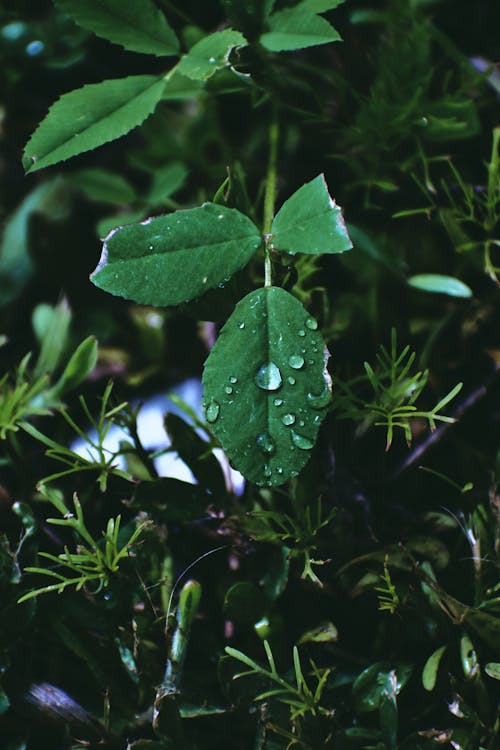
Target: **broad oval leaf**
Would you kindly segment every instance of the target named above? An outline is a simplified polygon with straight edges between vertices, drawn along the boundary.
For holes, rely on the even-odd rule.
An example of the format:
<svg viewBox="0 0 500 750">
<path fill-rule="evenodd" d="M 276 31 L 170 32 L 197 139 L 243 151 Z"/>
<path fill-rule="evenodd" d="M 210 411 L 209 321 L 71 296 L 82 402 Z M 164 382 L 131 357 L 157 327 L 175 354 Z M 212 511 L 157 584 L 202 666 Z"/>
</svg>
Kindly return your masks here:
<svg viewBox="0 0 500 750">
<path fill-rule="evenodd" d="M 187 54 L 183 56 L 175 69 L 175 74 L 181 74 L 195 80 L 208 80 L 218 69 L 226 67 L 229 63 L 229 57 L 233 49 L 246 46 L 247 42 L 244 36 L 238 31 L 231 29 L 226 29 L 214 33 L 202 39 L 194 45 Z"/>
<path fill-rule="evenodd" d="M 408 284 L 413 287 L 427 292 L 445 294 L 453 297 L 470 298 L 472 295 L 472 290 L 464 283 L 456 278 L 445 275 L 437 274 L 420 274 L 412 276 L 408 280 Z"/>
<path fill-rule="evenodd" d="M 316 323 L 297 299 L 279 287 L 265 287 L 252 292 L 239 302 L 223 329 L 206 362 L 203 376 L 205 413 L 212 430 L 219 440 L 232 463 L 246 478 L 259 485 L 277 486 L 296 475 L 308 460 L 331 397 L 329 377 L 325 367 L 325 345 Z"/>
<path fill-rule="evenodd" d="M 160 56 L 177 54 L 179 43 L 175 33 L 168 24 L 165 17 L 150 0 L 57 0 L 57 5 L 77 23 L 84 28 L 93 32 L 97 35 L 122 46 L 127 50 Z"/>
<path fill-rule="evenodd" d="M 260 38 L 260 43 L 270 51 L 277 52 L 305 48 L 341 40 L 341 37 L 334 27 L 321 17 L 299 7 L 274 12 L 267 20 L 268 30 Z"/>
<path fill-rule="evenodd" d="M 26 172 L 31 172 L 68 159 L 76 155 L 95 148 L 124 135 L 139 125 L 152 113 L 162 96 L 165 81 L 155 76 L 147 75 L 139 75 L 87 85 L 64 95 L 51 106 L 47 115 L 32 135 L 25 148 L 23 162 Z"/>
<path fill-rule="evenodd" d="M 271 231 L 273 248 L 291 253 L 320 254 L 339 253 L 352 249 L 352 243 L 348 234 L 340 209 L 329 194 L 324 175 L 321 174 L 297 190 L 282 206 L 273 221 Z"/>
<path fill-rule="evenodd" d="M 249 261 L 261 243 L 260 232 L 250 219 L 234 209 L 207 203 L 200 207 L 180 211 L 116 229 L 105 240 L 101 259 L 91 278 L 94 284 L 105 291 L 144 304 L 159 306 L 176 305 L 194 299 L 210 288 L 224 283 Z"/>
</svg>

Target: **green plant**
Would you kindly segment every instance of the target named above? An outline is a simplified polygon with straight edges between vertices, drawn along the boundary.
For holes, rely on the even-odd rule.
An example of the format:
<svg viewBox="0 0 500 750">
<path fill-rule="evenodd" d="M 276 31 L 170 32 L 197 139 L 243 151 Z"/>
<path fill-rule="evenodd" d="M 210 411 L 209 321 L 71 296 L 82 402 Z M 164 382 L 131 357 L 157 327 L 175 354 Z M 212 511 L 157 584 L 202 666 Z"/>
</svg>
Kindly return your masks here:
<svg viewBox="0 0 500 750">
<path fill-rule="evenodd" d="M 407 344 L 398 354 L 396 330 L 392 329 L 390 351 L 382 344 L 376 356 L 376 367 L 372 367 L 368 362 L 364 363 L 365 375 L 358 376 L 348 381 L 337 380 L 337 388 L 334 407 L 338 410 L 338 418 L 349 418 L 360 422 L 359 431 L 364 432 L 371 424 L 387 427 L 386 450 L 391 448 L 395 428 L 401 428 L 409 445 L 412 441 L 412 420 L 419 419 L 426 420 L 431 430 L 435 430 L 437 421 L 448 423 L 455 422 L 453 418 L 439 414 L 440 410 L 450 402 L 461 390 L 462 384 L 458 384 L 430 410 L 419 410 L 415 403 L 426 386 L 428 378 L 428 370 L 412 373 L 411 369 L 416 356 Z M 371 393 L 366 396 L 366 385 L 370 387 Z"/>
<path fill-rule="evenodd" d="M 110 577 L 119 571 L 121 561 L 130 555 L 131 549 L 149 523 L 145 522 L 139 524 L 124 543 L 120 545 L 119 540 L 121 516 L 109 519 L 101 540 L 95 541 L 86 526 L 82 507 L 76 495 L 73 498 L 74 514 L 65 504 L 57 490 L 46 490 L 46 496 L 63 518 L 48 518 L 47 522 L 54 525 L 72 529 L 79 540 L 74 553 L 65 546 L 65 552 L 57 555 L 40 551 L 39 556 L 55 564 L 57 569 L 34 566 L 27 566 L 24 571 L 56 579 L 56 583 L 34 589 L 21 597 L 19 603 L 40 595 L 52 592 L 62 593 L 69 587 L 75 587 L 77 591 L 87 586 L 97 584 L 97 592 L 108 586 Z M 57 572 L 61 570 L 69 572 Z"/>
</svg>

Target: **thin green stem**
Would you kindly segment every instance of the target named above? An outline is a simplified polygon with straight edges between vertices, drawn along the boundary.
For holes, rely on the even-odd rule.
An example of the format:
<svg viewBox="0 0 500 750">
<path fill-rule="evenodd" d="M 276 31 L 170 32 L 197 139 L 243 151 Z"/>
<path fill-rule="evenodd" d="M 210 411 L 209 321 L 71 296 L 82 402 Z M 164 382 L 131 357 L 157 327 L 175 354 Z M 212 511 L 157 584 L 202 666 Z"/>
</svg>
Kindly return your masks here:
<svg viewBox="0 0 500 750">
<path fill-rule="evenodd" d="M 266 239 L 265 250 L 265 286 L 268 287 L 272 285 L 272 268 L 269 243 L 268 241 L 274 216 L 276 194 L 277 172 L 277 160 L 279 133 L 279 128 L 276 110 L 274 108 L 272 120 L 269 132 L 269 158 L 264 202 L 263 232 Z"/>
</svg>

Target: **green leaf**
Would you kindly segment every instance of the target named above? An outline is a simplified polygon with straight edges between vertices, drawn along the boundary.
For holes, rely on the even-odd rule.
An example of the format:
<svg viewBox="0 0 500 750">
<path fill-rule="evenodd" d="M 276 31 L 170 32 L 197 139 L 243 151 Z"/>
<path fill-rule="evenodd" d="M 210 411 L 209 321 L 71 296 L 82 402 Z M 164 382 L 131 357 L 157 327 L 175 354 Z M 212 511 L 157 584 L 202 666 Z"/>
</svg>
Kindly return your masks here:
<svg viewBox="0 0 500 750">
<path fill-rule="evenodd" d="M 345 0 L 301 0 L 295 8 L 298 9 L 314 13 L 325 13 L 334 9 L 345 2 Z"/>
<path fill-rule="evenodd" d="M 327 621 L 314 628 L 303 633 L 298 642 L 300 644 L 308 642 L 321 643 L 326 643 L 337 642 L 339 635 L 336 627 L 332 622 Z"/>
<path fill-rule="evenodd" d="M 352 243 L 349 237 L 340 209 L 329 195 L 324 175 L 317 177 L 297 190 L 282 206 L 273 221 L 271 231 L 273 248 L 291 253 L 319 254 L 328 253 L 341 253 L 352 248 Z"/>
<path fill-rule="evenodd" d="M 175 161 L 167 165 L 158 168 L 153 175 L 153 180 L 148 197 L 148 201 L 153 204 L 158 204 L 168 198 L 182 186 L 187 176 L 187 169 L 181 162 Z"/>
<path fill-rule="evenodd" d="M 95 366 L 97 361 L 98 347 L 96 338 L 93 336 L 89 336 L 80 344 L 70 358 L 61 376 L 51 392 L 52 395 L 58 395 L 63 394 L 77 387 L 87 376 Z"/>
<path fill-rule="evenodd" d="M 211 451 L 209 445 L 198 435 L 193 427 L 189 425 L 180 417 L 172 413 L 165 415 L 165 426 L 172 443 L 171 448 L 177 452 L 178 456 L 190 469 L 195 477 L 202 487 L 213 492 L 219 497 L 224 495 L 226 491 L 224 475 L 220 464 Z"/>
<path fill-rule="evenodd" d="M 424 689 L 431 692 L 434 688 L 436 683 L 439 666 L 442 658 L 447 648 L 446 645 L 437 649 L 430 655 L 425 664 L 422 673 L 422 682 Z"/>
<path fill-rule="evenodd" d="M 325 368 L 325 346 L 315 320 L 310 318 L 300 302 L 280 287 L 259 288 L 242 299 L 225 325 L 206 363 L 203 377 L 206 418 L 234 466 L 248 479 L 260 485 L 276 486 L 297 475 L 308 459 L 330 399 L 329 377 Z"/>
<path fill-rule="evenodd" d="M 179 48 L 178 39 L 163 15 L 151 0 L 56 0 L 56 4 L 77 23 L 84 28 L 93 32 L 99 36 L 121 45 L 127 50 L 160 56 L 176 54 Z"/>
<path fill-rule="evenodd" d="M 229 28 L 214 33 L 197 42 L 181 59 L 175 69 L 176 74 L 181 74 L 195 80 L 207 80 L 218 70 L 225 67 L 229 64 L 229 58 L 233 49 L 247 46 L 246 38 L 239 32 Z"/>
<path fill-rule="evenodd" d="M 71 175 L 71 180 L 84 194 L 90 200 L 96 201 L 113 205 L 120 205 L 132 203 L 136 197 L 135 191 L 128 181 L 121 175 L 110 171 L 106 169 L 96 168 L 91 168 L 76 172 Z"/>
<path fill-rule="evenodd" d="M 485 666 L 485 671 L 487 675 L 496 680 L 500 680 L 500 663 L 489 662 Z"/>
<path fill-rule="evenodd" d="M 203 91 L 204 83 L 202 80 L 195 80 L 179 73 L 177 66 L 165 80 L 165 86 L 162 97 L 163 100 L 183 100 L 196 98 Z"/>
<path fill-rule="evenodd" d="M 33 373 L 37 377 L 47 373 L 52 373 L 57 367 L 63 355 L 68 342 L 68 337 L 72 316 L 67 300 L 63 298 L 57 306 L 53 307 L 49 305 L 41 304 L 34 309 L 32 317 L 33 327 L 41 345 L 40 352 Z"/>
<path fill-rule="evenodd" d="M 358 676 L 353 684 L 352 689 L 356 707 L 360 712 L 369 712 L 379 708 L 383 697 L 389 692 L 397 696 L 408 681 L 412 673 L 413 669 L 412 665 L 406 664 L 399 664 L 393 669 L 381 662 L 377 662 L 366 669 Z M 393 674 L 395 677 L 395 683 L 393 686 Z"/>
<path fill-rule="evenodd" d="M 142 123 L 153 111 L 161 98 L 165 84 L 165 80 L 149 75 L 140 75 L 88 85 L 64 95 L 51 106 L 47 115 L 38 127 L 25 147 L 23 162 L 26 172 L 32 172 L 70 158 L 76 155 L 95 148 L 109 141 L 119 138 Z"/>
<path fill-rule="evenodd" d="M 275 52 L 299 49 L 328 43 L 341 40 L 341 37 L 331 24 L 319 16 L 302 9 L 298 7 L 274 12 L 267 20 L 268 30 L 260 38 L 260 43 L 269 50 Z"/>
<path fill-rule="evenodd" d="M 456 278 L 439 274 L 420 274 L 412 276 L 408 280 L 408 284 L 413 287 L 421 290 L 433 293 L 439 293 L 454 297 L 469 298 L 472 296 L 472 290 L 465 284 Z"/>
<path fill-rule="evenodd" d="M 239 269 L 246 265 L 261 243 L 259 231 L 252 221 L 236 210 L 207 203 L 200 207 L 176 212 L 137 224 L 117 229 L 106 238 L 100 262 L 91 277 L 94 284 L 105 291 L 140 303 L 161 306 L 175 305 L 196 298 L 208 289 L 224 283 Z"/>
</svg>

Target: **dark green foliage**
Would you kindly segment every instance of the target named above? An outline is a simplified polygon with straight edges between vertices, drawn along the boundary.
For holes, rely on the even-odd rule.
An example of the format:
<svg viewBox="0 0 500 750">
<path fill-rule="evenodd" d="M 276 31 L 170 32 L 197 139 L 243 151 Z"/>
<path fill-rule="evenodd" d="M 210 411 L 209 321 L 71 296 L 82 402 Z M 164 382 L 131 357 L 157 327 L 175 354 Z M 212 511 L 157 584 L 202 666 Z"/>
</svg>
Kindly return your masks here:
<svg viewBox="0 0 500 750">
<path fill-rule="evenodd" d="M 0 750 L 212 750 L 357 750 L 496 750 L 500 745 L 500 494 L 499 393 L 500 143 L 495 3 L 421 0 L 254 0 L 121 0 L 48 0 L 42 3 L 6 2 L 0 13 L 0 60 L 3 76 L 0 205 L 3 222 L 0 247 Z M 203 407 L 175 394 L 161 405 L 156 426 L 140 427 L 152 396 L 203 379 Z M 167 456 L 180 458 L 182 479 L 162 468 Z M 247 477 L 230 474 L 229 461 Z"/>
</svg>

